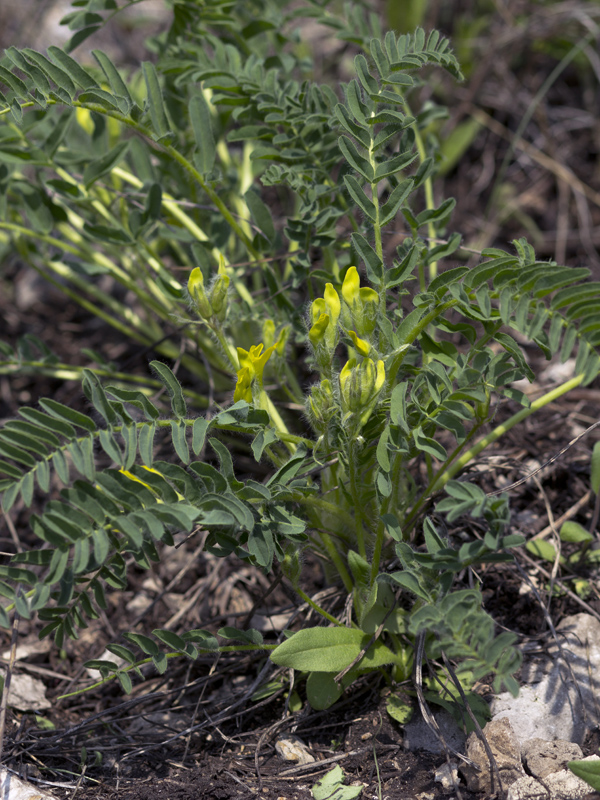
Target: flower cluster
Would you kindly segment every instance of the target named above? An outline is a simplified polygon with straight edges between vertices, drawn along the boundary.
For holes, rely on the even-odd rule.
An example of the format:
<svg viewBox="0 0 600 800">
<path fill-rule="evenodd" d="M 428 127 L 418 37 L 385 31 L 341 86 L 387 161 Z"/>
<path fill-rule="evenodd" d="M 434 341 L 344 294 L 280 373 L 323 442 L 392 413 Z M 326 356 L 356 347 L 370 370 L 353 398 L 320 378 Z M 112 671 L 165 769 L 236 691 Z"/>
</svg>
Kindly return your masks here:
<svg viewBox="0 0 600 800">
<path fill-rule="evenodd" d="M 378 293 L 369 287 L 360 287 L 360 279 L 356 267 L 352 266 L 347 270 L 341 289 L 341 298 L 331 283 L 326 284 L 323 298 L 317 298 L 311 305 L 309 316 L 310 327 L 308 337 L 313 349 L 317 366 L 322 375 L 322 381 L 312 389 L 307 408 L 313 426 L 320 435 L 324 435 L 336 405 L 333 389 L 333 359 L 341 330 L 352 342 L 351 355 L 338 376 L 339 401 L 344 421 L 353 423 L 357 430 L 365 425 L 376 404 L 385 382 L 385 364 L 378 356 L 370 338 L 376 326 L 379 301 Z"/>
</svg>

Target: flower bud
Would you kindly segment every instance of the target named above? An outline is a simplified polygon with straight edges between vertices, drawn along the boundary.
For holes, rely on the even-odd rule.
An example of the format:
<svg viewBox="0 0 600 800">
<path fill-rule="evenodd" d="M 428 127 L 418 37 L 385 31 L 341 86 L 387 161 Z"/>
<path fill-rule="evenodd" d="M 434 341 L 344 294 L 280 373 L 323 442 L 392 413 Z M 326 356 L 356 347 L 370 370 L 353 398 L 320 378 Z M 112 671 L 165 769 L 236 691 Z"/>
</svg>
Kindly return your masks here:
<svg viewBox="0 0 600 800">
<path fill-rule="evenodd" d="M 379 296 L 376 291 L 369 287 L 362 287 L 359 292 L 359 297 L 361 305 L 362 316 L 361 321 L 361 325 L 357 327 L 358 334 L 367 335 L 373 332 L 377 323 L 377 315 L 379 307 Z"/>
<path fill-rule="evenodd" d="M 302 566 L 301 552 L 296 545 L 291 544 L 286 547 L 284 556 L 281 562 L 281 569 L 283 573 L 290 581 L 295 589 L 298 585 L 299 579 L 301 574 Z"/>
<path fill-rule="evenodd" d="M 230 280 L 222 263 L 219 268 L 219 272 L 211 290 L 210 303 L 213 310 L 214 314 L 220 322 L 224 321 L 227 314 L 227 297 Z"/>
<path fill-rule="evenodd" d="M 343 368 L 339 376 L 342 407 L 344 413 L 354 413 L 365 412 L 361 418 L 361 424 L 365 423 L 369 416 L 375 401 L 385 382 L 385 370 L 384 363 L 381 359 L 376 363 L 370 359 L 364 359 L 357 367 L 355 359 L 350 359 Z"/>
<path fill-rule="evenodd" d="M 268 318 L 264 320 L 262 328 L 262 334 L 263 342 L 267 348 L 275 344 L 275 323 L 272 319 Z"/>
<path fill-rule="evenodd" d="M 285 347 L 291 331 L 291 325 L 286 325 L 282 327 L 277 340 L 274 344 L 275 352 L 282 358 L 285 354 Z"/>
<path fill-rule="evenodd" d="M 213 315 L 213 309 L 210 302 L 207 297 L 204 288 L 204 278 L 201 269 L 196 266 L 190 274 L 187 289 L 199 315 L 206 320 L 210 319 Z"/>
<path fill-rule="evenodd" d="M 328 379 L 323 379 L 321 383 L 312 387 L 310 395 L 308 399 L 307 409 L 311 423 L 315 431 L 320 434 L 325 434 L 330 420 L 335 413 L 337 406 L 335 400 L 331 383 Z"/>
</svg>

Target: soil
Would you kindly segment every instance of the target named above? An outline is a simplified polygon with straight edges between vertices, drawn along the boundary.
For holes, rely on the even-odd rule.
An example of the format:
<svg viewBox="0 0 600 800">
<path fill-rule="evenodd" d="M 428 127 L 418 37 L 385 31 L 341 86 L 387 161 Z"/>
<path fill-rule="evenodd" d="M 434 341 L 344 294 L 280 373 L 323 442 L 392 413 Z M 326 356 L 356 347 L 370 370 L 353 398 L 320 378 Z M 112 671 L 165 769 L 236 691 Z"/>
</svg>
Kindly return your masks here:
<svg viewBox="0 0 600 800">
<path fill-rule="evenodd" d="M 172 664 L 164 677 L 149 670 L 127 697 L 116 683 L 59 700 L 91 682 L 80 667 L 85 660 L 100 657 L 106 644 L 137 625 L 139 630 L 208 628 L 214 630 L 252 617 L 252 625 L 264 624 L 265 637 L 273 643 L 300 603 L 283 581 L 264 600 L 274 577 L 233 561 L 217 561 L 201 551 L 201 542 L 180 540 L 176 549 L 150 572 L 133 573 L 127 591 L 110 595 L 108 610 L 62 650 L 39 650 L 18 663 L 17 670 L 41 678 L 53 707 L 38 715 L 8 709 L 3 762 L 55 796 L 86 800 L 165 800 L 270 798 L 280 800 L 308 800 L 314 782 L 339 763 L 349 784 L 363 784 L 363 797 L 393 800 L 434 800 L 447 795 L 433 777 L 446 758 L 403 749 L 403 728 L 386 714 L 385 701 L 389 689 L 377 675 L 362 679 L 329 711 L 290 710 L 286 698 L 289 676 L 258 659 L 225 657 Z M 579 63 L 572 63 L 548 91 L 524 134 L 527 148 L 511 138 L 539 88 L 558 62 L 551 45 L 557 39 L 562 17 L 537 4 L 507 2 L 490 13 L 486 36 L 477 40 L 468 81 L 457 88 L 444 85 L 454 126 L 479 108 L 491 118 L 439 189 L 458 200 L 452 227 L 465 232 L 468 247 L 503 246 L 521 234 L 533 238 L 539 256 L 590 268 L 594 279 L 600 279 L 600 246 L 598 77 Z M 82 364 L 81 348 L 95 349 L 119 368 L 144 372 L 152 354 L 137 348 L 36 278 L 13 255 L 0 265 L 0 316 L 4 321 L 2 339 L 14 345 L 26 332 L 41 337 L 65 364 Z M 568 574 L 558 573 L 554 596 L 547 595 L 551 568 L 521 549 L 516 556 L 521 572 L 513 565 L 489 565 L 477 573 L 486 608 L 500 628 L 516 632 L 520 646 L 542 641 L 547 622 L 539 600 L 548 606 L 554 624 L 572 612 L 600 613 L 599 572 L 583 568 L 580 576 L 590 580 L 591 594 L 583 600 L 569 590 Z M 472 477 L 488 492 L 505 487 L 546 462 L 599 417 L 600 384 L 597 380 L 529 418 L 474 465 Z M 512 529 L 532 536 L 570 510 L 589 488 L 589 452 L 600 437 L 596 429 L 538 475 L 538 481 L 511 489 Z M 0 420 L 12 418 L 20 405 L 34 405 L 42 395 L 85 409 L 79 383 L 19 373 L 0 376 Z M 465 25 L 477 18 L 469 3 L 431 3 L 426 24 L 454 34 L 459 14 Z M 282 760 L 274 748 L 278 735 L 294 732 L 306 744 L 316 761 L 302 766 Z M 332 613 L 342 613 L 347 597 L 326 585 L 319 564 L 307 564 L 313 577 L 310 589 Z M 17 506 L 0 534 L 5 552 L 17 538 L 27 547 L 29 511 Z M 530 353 L 540 387 L 549 385 L 544 362 Z M 20 640 L 36 643 L 37 624 L 21 623 Z M 571 517 L 585 526 L 592 512 L 590 502 Z M 253 693 L 269 680 L 274 694 L 257 700 Z M 584 755 L 598 751 L 597 733 L 586 742 Z M 463 521 L 448 533 L 455 537 L 476 521 Z M 495 421 L 508 417 L 514 408 L 500 407 Z M 525 574 L 537 587 L 539 598 L 526 588 Z M 517 151 L 501 171 L 512 141 Z M 530 21 L 525 27 L 514 24 L 520 14 Z M 534 36 L 547 47 L 528 47 Z M 489 686 L 482 682 L 479 691 L 489 699 Z M 461 787 L 463 800 L 476 798 Z M 500 188 L 510 202 L 498 201 Z M 1 641 L 3 654 L 10 640 Z"/>
</svg>

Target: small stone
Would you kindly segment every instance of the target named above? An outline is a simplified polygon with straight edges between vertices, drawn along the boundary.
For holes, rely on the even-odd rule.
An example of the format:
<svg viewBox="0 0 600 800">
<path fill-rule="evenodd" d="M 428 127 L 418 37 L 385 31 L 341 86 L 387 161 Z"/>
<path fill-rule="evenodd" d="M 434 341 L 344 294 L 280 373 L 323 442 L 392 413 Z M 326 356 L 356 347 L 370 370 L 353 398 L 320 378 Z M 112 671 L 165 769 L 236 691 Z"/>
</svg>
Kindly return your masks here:
<svg viewBox="0 0 600 800">
<path fill-rule="evenodd" d="M 549 800 L 549 794 L 545 787 L 531 776 L 525 776 L 520 778 L 516 781 L 507 789 L 506 800 Z"/>
<path fill-rule="evenodd" d="M 512 784 L 525 774 L 521 764 L 520 743 L 508 719 L 504 718 L 497 720 L 493 720 L 486 725 L 483 731 L 496 762 L 501 781 L 504 788 Z M 493 778 L 494 791 L 498 791 L 497 776 L 492 770 L 485 748 L 475 733 L 471 733 L 467 740 L 466 755 L 477 766 L 463 765 L 461 768 L 466 780 L 468 791 L 492 793 L 492 774 Z"/>
<path fill-rule="evenodd" d="M 279 737 L 275 744 L 276 751 L 284 760 L 295 762 L 301 765 L 312 763 L 316 760 L 310 752 L 306 744 L 297 736 L 293 734 L 286 734 Z"/>
<path fill-rule="evenodd" d="M 443 789 L 449 791 L 456 790 L 459 786 L 460 782 L 458 774 L 458 767 L 457 762 L 451 760 L 451 761 L 445 763 L 435 771 L 434 781 L 441 784 Z"/>
<path fill-rule="evenodd" d="M 527 741 L 522 748 L 522 756 L 529 773 L 540 780 L 549 775 L 566 769 L 568 761 L 581 759 L 583 754 L 578 744 L 558 739 L 550 742 L 537 738 Z"/>
</svg>

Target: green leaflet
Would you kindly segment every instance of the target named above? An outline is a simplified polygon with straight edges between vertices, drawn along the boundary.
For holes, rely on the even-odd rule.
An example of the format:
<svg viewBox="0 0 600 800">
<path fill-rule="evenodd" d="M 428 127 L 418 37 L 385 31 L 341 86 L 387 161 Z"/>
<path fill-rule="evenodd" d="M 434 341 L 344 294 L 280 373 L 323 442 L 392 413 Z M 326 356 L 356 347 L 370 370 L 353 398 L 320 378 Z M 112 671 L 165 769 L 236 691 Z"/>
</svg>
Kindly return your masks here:
<svg viewBox="0 0 600 800">
<path fill-rule="evenodd" d="M 376 211 L 373 202 L 368 198 L 358 182 L 352 175 L 344 175 L 344 181 L 347 189 L 355 203 L 371 221 L 376 221 Z"/>
<path fill-rule="evenodd" d="M 181 386 L 172 371 L 164 364 L 158 361 L 151 361 L 150 367 L 157 377 L 165 386 L 171 399 L 171 404 L 174 414 L 180 419 L 184 419 L 187 414 L 187 405 L 182 390 Z"/>
<path fill-rule="evenodd" d="M 110 60 L 106 54 L 98 50 L 93 50 L 92 54 L 100 66 L 106 77 L 113 93 L 117 96 L 125 98 L 130 108 L 134 103 L 128 89 L 115 66 Z"/>
<path fill-rule="evenodd" d="M 142 62 L 142 69 L 147 91 L 147 101 L 154 130 L 157 139 L 167 135 L 170 131 L 170 127 L 168 122 L 157 72 L 155 66 L 150 62 Z"/>
<path fill-rule="evenodd" d="M 76 92 L 76 88 L 68 73 L 41 54 L 26 47 L 22 52 L 46 74 L 55 84 L 66 92 L 69 98 L 73 98 Z"/>
<path fill-rule="evenodd" d="M 56 401 L 48 398 L 41 398 L 40 404 L 50 416 L 62 422 L 65 421 L 90 432 L 96 431 L 96 426 L 91 418 Z"/>
<path fill-rule="evenodd" d="M 210 108 L 202 91 L 198 89 L 190 101 L 189 106 L 189 114 L 196 145 L 195 163 L 202 174 L 208 174 L 213 168 L 216 156 L 216 148 L 214 135 L 212 127 Z"/>
<path fill-rule="evenodd" d="M 368 643 L 371 637 L 356 629 L 340 627 L 332 628 L 314 628 L 301 630 L 285 641 L 270 653 L 270 658 L 277 665 L 302 671 L 339 672 L 351 663 Z M 358 668 L 362 670 L 375 668 L 394 662 L 394 654 L 379 640 L 372 645 L 359 663 Z"/>
<path fill-rule="evenodd" d="M 53 60 L 68 74 L 70 78 L 84 90 L 96 88 L 99 88 L 97 83 L 93 77 L 74 59 L 58 47 L 51 45 L 48 48 L 48 53 Z"/>
</svg>

